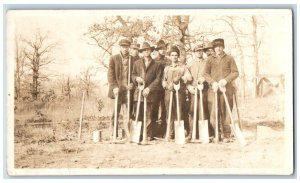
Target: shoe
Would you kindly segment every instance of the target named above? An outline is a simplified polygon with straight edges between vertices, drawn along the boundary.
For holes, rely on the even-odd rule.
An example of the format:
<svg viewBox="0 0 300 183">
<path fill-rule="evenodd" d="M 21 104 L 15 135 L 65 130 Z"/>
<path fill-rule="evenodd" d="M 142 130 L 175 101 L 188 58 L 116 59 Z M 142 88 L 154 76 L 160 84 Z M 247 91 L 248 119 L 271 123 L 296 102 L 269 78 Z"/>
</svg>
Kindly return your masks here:
<svg viewBox="0 0 300 183">
<path fill-rule="evenodd" d="M 228 143 L 232 142 L 230 138 L 223 138 L 222 142 L 227 143 Z"/>
</svg>

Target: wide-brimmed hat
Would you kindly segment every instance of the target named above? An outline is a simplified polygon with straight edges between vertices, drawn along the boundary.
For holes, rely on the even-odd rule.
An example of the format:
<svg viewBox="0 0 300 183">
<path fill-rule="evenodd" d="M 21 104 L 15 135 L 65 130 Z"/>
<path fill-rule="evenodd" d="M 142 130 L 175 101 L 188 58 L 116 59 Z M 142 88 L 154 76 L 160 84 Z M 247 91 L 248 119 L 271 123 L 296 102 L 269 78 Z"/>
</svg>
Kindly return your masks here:
<svg viewBox="0 0 300 183">
<path fill-rule="evenodd" d="M 131 42 L 130 41 L 126 39 L 122 39 L 121 41 L 120 39 L 119 45 L 122 46 L 130 46 L 131 44 Z"/>
<path fill-rule="evenodd" d="M 144 42 L 142 45 L 141 50 L 140 48 L 139 52 L 142 52 L 147 49 L 151 49 L 151 53 L 152 52 L 154 51 L 154 47 L 152 45 L 152 48 L 148 42 Z"/>
<path fill-rule="evenodd" d="M 172 52 L 176 52 L 178 55 L 179 57 L 180 55 L 180 51 L 177 46 L 172 46 L 169 51 L 169 56 Z"/>
<path fill-rule="evenodd" d="M 205 52 L 209 49 L 213 49 L 214 47 L 213 42 L 209 42 L 207 43 L 206 43 L 203 49 L 204 53 Z"/>
<path fill-rule="evenodd" d="M 130 47 L 130 48 L 139 50 L 140 48 L 140 44 L 136 43 L 132 43 Z"/>
<path fill-rule="evenodd" d="M 193 50 L 195 52 L 201 50 L 203 50 L 203 44 L 199 44 L 195 46 Z"/>
<path fill-rule="evenodd" d="M 166 48 L 167 45 L 166 44 L 163 40 L 159 40 L 157 43 L 157 45 L 155 49 L 156 50 L 158 50 L 162 48 Z"/>
<path fill-rule="evenodd" d="M 213 46 L 215 47 L 219 46 L 223 46 L 225 49 L 224 39 L 220 38 L 213 40 Z"/>
</svg>

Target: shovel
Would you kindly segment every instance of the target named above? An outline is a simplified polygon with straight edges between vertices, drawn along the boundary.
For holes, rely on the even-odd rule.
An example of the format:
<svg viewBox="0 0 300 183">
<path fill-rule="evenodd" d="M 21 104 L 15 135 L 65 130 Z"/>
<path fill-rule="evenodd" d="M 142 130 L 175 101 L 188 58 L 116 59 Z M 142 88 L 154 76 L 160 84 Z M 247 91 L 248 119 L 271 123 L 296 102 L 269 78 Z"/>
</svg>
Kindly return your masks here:
<svg viewBox="0 0 300 183">
<path fill-rule="evenodd" d="M 183 120 L 179 120 L 181 119 L 180 117 L 180 113 L 179 96 L 178 91 L 180 88 L 180 81 L 178 84 L 174 84 L 174 88 L 176 92 L 176 100 L 177 116 L 177 121 L 174 122 L 175 130 L 175 143 L 178 144 L 185 144 L 185 139 L 184 126 L 184 122 Z"/>
<path fill-rule="evenodd" d="M 138 88 L 139 89 L 138 100 L 137 107 L 136 118 L 131 125 L 131 129 L 130 140 L 132 142 L 139 143 L 140 137 L 140 135 L 142 123 L 141 121 L 138 121 L 139 112 L 140 108 L 141 96 L 142 91 L 144 88 L 144 84 L 140 85 L 139 83 Z"/>
<path fill-rule="evenodd" d="M 215 91 L 215 98 L 214 96 L 215 104 L 215 119 L 216 117 L 215 122 L 215 142 L 219 142 L 219 138 L 218 129 L 219 128 L 218 125 L 218 98 L 217 93 L 219 92 Z"/>
<path fill-rule="evenodd" d="M 167 127 L 165 137 L 165 141 L 169 141 L 170 139 L 169 140 L 170 132 L 171 118 L 172 108 L 173 92 L 173 91 L 172 89 L 170 95 L 169 108 L 168 119 L 167 123 Z"/>
<path fill-rule="evenodd" d="M 197 114 L 197 98 L 198 94 L 197 93 L 198 89 L 196 88 L 195 88 L 194 103 L 194 109 L 193 120 L 192 135 L 191 142 L 196 142 L 196 130 Z"/>
<path fill-rule="evenodd" d="M 232 115 L 228 101 L 227 97 L 225 93 L 226 89 L 225 87 L 220 87 L 220 89 L 223 94 L 226 105 L 230 118 L 231 123 L 230 126 L 234 134 L 234 135 L 238 141 L 241 146 L 245 146 L 247 144 L 241 131 L 238 125 L 239 124 L 234 123 Z"/>
<path fill-rule="evenodd" d="M 118 113 L 117 109 L 118 105 L 118 93 L 115 97 L 115 101 L 114 112 L 114 121 L 113 130 L 113 134 L 112 143 L 116 143 L 117 129 L 117 123 Z"/>
<path fill-rule="evenodd" d="M 143 145 L 147 145 L 148 144 L 147 137 L 147 112 L 146 114 L 147 108 L 147 99 L 148 98 L 144 97 L 144 114 L 143 118 L 144 116 L 143 125 L 143 136 L 141 144 Z"/>
<path fill-rule="evenodd" d="M 204 120 L 203 107 L 203 100 L 202 91 L 204 87 L 203 84 L 198 84 L 197 86 L 200 92 L 199 91 L 200 95 L 200 99 L 199 100 L 200 106 L 201 120 L 198 121 L 199 131 L 199 141 L 203 143 L 209 143 L 208 125 L 208 120 Z"/>
</svg>

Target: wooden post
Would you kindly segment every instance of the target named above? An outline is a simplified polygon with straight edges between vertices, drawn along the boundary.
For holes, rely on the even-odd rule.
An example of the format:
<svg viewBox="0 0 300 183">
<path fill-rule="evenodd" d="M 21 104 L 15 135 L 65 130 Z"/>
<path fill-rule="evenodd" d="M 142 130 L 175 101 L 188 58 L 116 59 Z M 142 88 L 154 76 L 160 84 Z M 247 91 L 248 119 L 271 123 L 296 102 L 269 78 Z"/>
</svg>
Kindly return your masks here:
<svg viewBox="0 0 300 183">
<path fill-rule="evenodd" d="M 83 114 L 84 106 L 85 92 L 84 90 L 82 98 L 81 112 L 80 117 L 79 132 L 78 138 L 80 141 L 81 137 L 82 125 Z"/>
</svg>

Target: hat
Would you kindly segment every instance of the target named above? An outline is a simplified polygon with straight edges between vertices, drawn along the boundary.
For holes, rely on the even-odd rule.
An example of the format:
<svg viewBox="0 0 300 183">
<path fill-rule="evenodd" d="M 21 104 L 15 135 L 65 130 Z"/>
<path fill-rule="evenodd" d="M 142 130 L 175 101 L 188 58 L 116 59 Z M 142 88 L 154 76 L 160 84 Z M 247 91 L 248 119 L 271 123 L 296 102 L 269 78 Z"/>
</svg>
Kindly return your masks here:
<svg viewBox="0 0 300 183">
<path fill-rule="evenodd" d="M 147 49 L 151 49 L 151 53 L 152 52 L 154 51 L 154 47 L 152 45 L 152 48 L 148 42 L 144 42 L 142 45 L 141 50 L 140 48 L 139 52 L 142 52 Z"/>
<path fill-rule="evenodd" d="M 203 44 L 198 44 L 200 45 L 196 45 L 193 51 L 195 52 L 199 50 L 203 50 Z"/>
<path fill-rule="evenodd" d="M 138 49 L 139 51 L 140 47 L 140 44 L 134 43 L 132 43 L 130 47 L 134 49 Z"/>
<path fill-rule="evenodd" d="M 158 50 L 162 48 L 166 48 L 166 46 L 167 46 L 163 40 L 159 40 L 157 43 L 157 45 L 155 49 L 156 50 Z"/>
<path fill-rule="evenodd" d="M 131 44 L 131 42 L 130 41 L 126 39 L 122 39 L 121 41 L 120 39 L 119 45 L 122 46 L 130 46 Z"/>
<path fill-rule="evenodd" d="M 179 57 L 180 55 L 180 51 L 177 46 L 172 46 L 169 51 L 169 56 L 172 52 L 176 52 L 178 55 Z"/>
<path fill-rule="evenodd" d="M 223 46 L 225 49 L 224 40 L 225 39 L 219 38 L 214 40 L 213 39 L 213 43 L 214 47 L 219 46 Z"/>
<path fill-rule="evenodd" d="M 214 48 L 213 43 L 214 42 L 210 42 L 206 43 L 203 49 L 204 53 L 205 52 L 209 49 L 213 49 Z"/>
</svg>

